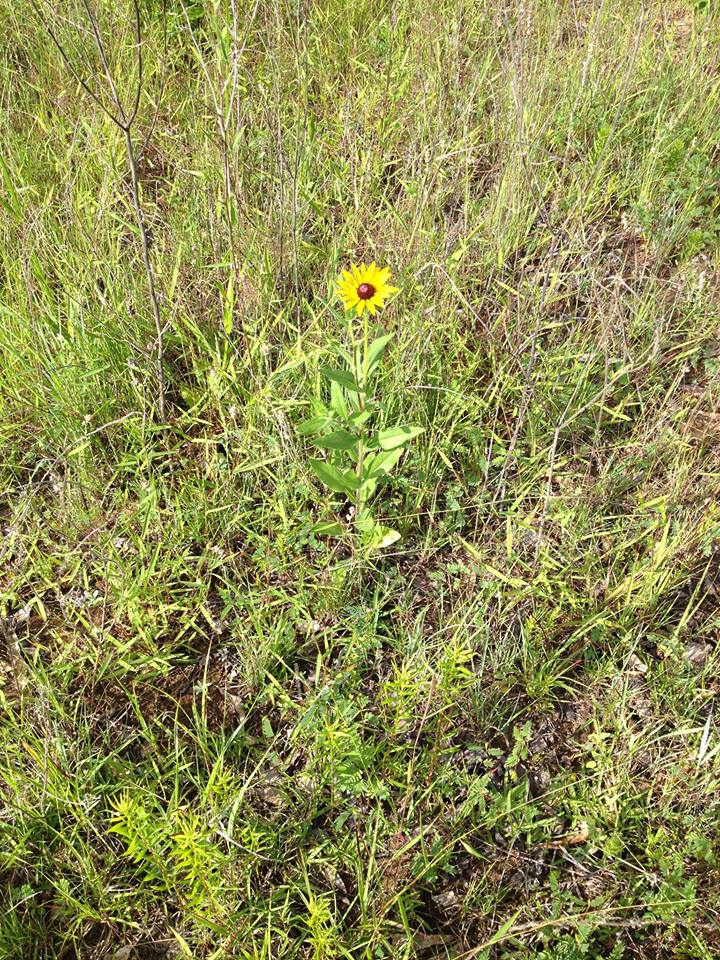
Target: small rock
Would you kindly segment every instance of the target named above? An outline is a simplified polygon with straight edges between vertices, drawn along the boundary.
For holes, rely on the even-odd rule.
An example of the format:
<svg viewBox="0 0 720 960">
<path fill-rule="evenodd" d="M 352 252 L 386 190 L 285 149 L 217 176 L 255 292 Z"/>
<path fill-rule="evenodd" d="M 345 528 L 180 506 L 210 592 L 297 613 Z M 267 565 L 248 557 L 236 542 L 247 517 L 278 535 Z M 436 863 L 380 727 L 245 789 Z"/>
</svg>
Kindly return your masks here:
<svg viewBox="0 0 720 960">
<path fill-rule="evenodd" d="M 697 670 L 702 670 L 705 666 L 709 657 L 713 651 L 712 645 L 706 642 L 693 642 L 688 645 L 686 649 L 686 660 L 691 667 Z"/>
<path fill-rule="evenodd" d="M 228 713 L 235 715 L 245 720 L 244 703 L 243 698 L 235 694 L 229 693 L 226 696 L 226 700 Z"/>
<path fill-rule="evenodd" d="M 547 755 L 552 748 L 554 739 L 552 731 L 548 730 L 541 730 L 534 736 L 530 742 L 529 748 L 532 755 Z"/>
<path fill-rule="evenodd" d="M 262 782 L 255 787 L 254 793 L 265 803 L 277 809 L 285 806 L 285 797 L 278 788 L 284 778 L 276 771 L 271 769 L 267 771 Z"/>
<path fill-rule="evenodd" d="M 647 673 L 648 669 L 647 665 L 635 654 L 631 654 L 628 661 L 628 668 L 629 672 L 643 675 Z"/>
<path fill-rule="evenodd" d="M 26 623 L 29 619 L 31 615 L 32 611 L 32 606 L 29 604 L 22 608 L 16 613 L 15 618 L 15 625 L 17 626 Z"/>
<path fill-rule="evenodd" d="M 545 793 L 551 782 L 551 774 L 546 768 L 539 768 L 530 772 L 530 786 L 533 797 L 538 797 Z"/>
<path fill-rule="evenodd" d="M 432 896 L 433 903 L 441 910 L 444 911 L 452 910 L 457 903 L 458 897 L 454 890 L 448 889 Z"/>
<path fill-rule="evenodd" d="M 476 772 L 480 769 L 484 769 L 487 764 L 489 759 L 486 751 L 479 747 L 471 747 L 466 749 L 461 753 L 460 758 L 462 765 L 470 772 Z"/>
</svg>

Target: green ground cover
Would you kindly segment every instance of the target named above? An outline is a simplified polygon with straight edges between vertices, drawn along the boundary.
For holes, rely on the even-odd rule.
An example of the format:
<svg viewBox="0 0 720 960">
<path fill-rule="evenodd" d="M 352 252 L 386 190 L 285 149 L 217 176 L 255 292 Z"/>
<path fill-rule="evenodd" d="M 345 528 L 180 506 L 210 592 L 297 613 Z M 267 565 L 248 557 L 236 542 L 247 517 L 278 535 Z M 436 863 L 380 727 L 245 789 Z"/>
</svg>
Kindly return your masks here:
<svg viewBox="0 0 720 960">
<path fill-rule="evenodd" d="M 92 8 L 130 136 L 104 112 L 114 99 L 83 2 L 0 1 L 0 958 L 249 959 L 368 958 L 710 958 L 720 956 L 718 664 L 720 481 L 720 25 L 712 4 L 621 0 L 179 0 L 142 2 L 142 83 L 139 88 L 132 2 L 104 0 Z M 322 367 L 335 367 L 364 321 L 348 321 L 333 289 L 341 268 L 371 260 L 390 267 L 399 290 L 372 322 L 391 338 L 368 396 L 382 425 L 422 427 L 374 492 L 373 513 L 401 539 L 372 550 L 352 530 L 354 498 L 325 488 L 310 463 L 325 456 L 298 427 L 332 399 Z M 127 152 L 129 138 L 158 315 L 154 316 Z M 344 526 L 339 538 L 316 531 L 328 517 Z"/>
</svg>

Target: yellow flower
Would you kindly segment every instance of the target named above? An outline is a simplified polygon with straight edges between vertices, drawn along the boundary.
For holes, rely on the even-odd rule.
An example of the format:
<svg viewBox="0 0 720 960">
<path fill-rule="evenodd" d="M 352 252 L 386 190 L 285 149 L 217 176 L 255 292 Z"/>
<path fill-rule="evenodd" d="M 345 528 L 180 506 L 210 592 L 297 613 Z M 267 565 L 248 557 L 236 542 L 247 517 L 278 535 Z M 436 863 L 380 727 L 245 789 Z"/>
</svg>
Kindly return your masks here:
<svg viewBox="0 0 720 960">
<path fill-rule="evenodd" d="M 375 315 L 377 308 L 384 306 L 386 298 L 392 294 L 398 292 L 398 288 L 393 286 L 388 283 L 391 273 L 389 268 L 378 268 L 374 262 L 369 265 L 363 264 L 359 265 L 351 264 L 350 269 L 342 271 L 342 275 L 338 280 L 337 294 L 342 298 L 346 311 L 355 311 L 360 317 L 366 308 L 371 315 Z"/>
</svg>

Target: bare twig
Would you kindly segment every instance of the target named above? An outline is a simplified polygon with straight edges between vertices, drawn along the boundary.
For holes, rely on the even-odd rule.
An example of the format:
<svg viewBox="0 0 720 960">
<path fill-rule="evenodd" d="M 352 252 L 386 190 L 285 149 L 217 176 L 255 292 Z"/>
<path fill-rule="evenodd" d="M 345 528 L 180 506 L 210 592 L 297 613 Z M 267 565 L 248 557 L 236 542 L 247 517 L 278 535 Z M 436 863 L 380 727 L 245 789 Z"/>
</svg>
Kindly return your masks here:
<svg viewBox="0 0 720 960">
<path fill-rule="evenodd" d="M 165 420 L 164 330 L 162 322 L 153 266 L 150 256 L 150 237 L 141 203 L 138 170 L 138 157 L 133 143 L 132 130 L 138 114 L 144 84 L 142 47 L 143 43 L 141 10 L 138 0 L 132 0 L 136 55 L 137 73 L 136 89 L 131 108 L 126 110 L 110 66 L 106 47 L 98 21 L 88 0 L 81 0 L 110 91 L 112 108 L 108 107 L 87 81 L 83 79 L 73 63 L 63 42 L 55 31 L 49 11 L 43 11 L 44 0 L 31 0 L 32 7 L 42 21 L 53 43 L 73 76 L 91 98 L 123 133 L 127 161 L 130 175 L 133 206 L 140 234 L 142 254 L 151 308 L 156 334 L 155 350 L 158 412 L 161 422 Z M 166 6 L 163 2 L 164 37 L 166 37 Z M 142 150 L 148 145 L 146 137 Z M 167 50 L 165 39 L 164 54 Z M 153 127 L 157 116 L 156 110 Z"/>
<path fill-rule="evenodd" d="M 150 300 L 156 332 L 156 374 L 158 390 L 158 410 L 161 421 L 165 421 L 165 386 L 164 363 L 164 331 L 161 319 L 153 269 L 149 253 L 149 237 L 140 200 L 137 164 L 130 129 L 124 129 L 126 151 L 131 177 L 133 202 L 141 236 L 141 244 Z"/>
</svg>

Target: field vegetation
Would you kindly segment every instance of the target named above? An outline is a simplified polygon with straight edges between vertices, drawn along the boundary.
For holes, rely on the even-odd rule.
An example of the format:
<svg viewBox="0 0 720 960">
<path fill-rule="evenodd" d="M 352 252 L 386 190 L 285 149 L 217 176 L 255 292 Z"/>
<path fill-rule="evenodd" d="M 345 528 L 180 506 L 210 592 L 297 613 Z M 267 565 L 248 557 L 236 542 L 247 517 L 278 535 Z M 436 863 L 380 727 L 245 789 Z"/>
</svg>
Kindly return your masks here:
<svg viewBox="0 0 720 960">
<path fill-rule="evenodd" d="M 708 959 L 720 956 L 720 743 L 717 721 L 720 603 L 720 24 L 713 3 L 662 0 L 141 0 L 0 0 L 0 957 L 10 959 L 472 960 Z M 351 264 L 387 266 L 398 289 L 375 315 L 346 314 L 335 284 Z M 362 437 L 360 460 L 408 428 L 363 495 L 353 486 L 359 448 L 321 442 L 345 405 Z M 354 352 L 380 337 L 384 348 L 361 395 Z"/>
</svg>

